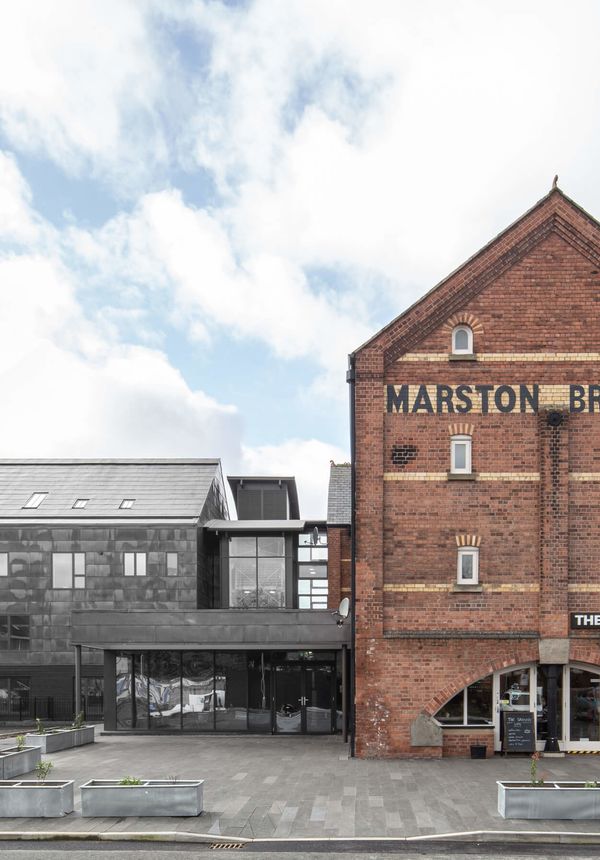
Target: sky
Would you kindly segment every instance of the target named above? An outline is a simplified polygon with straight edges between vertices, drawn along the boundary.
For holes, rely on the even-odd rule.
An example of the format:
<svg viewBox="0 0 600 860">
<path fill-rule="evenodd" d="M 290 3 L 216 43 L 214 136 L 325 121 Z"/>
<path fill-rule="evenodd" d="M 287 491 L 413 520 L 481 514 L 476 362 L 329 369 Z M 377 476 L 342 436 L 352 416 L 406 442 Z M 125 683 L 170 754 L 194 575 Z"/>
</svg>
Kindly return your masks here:
<svg viewBox="0 0 600 860">
<path fill-rule="evenodd" d="M 0 378 L 2 398 L 1 457 L 221 457 L 225 473 L 296 475 L 302 517 L 325 516 L 329 463 L 349 460 L 347 355 L 547 193 L 556 173 L 563 191 L 600 218 L 600 3 L 545 0 L 419 0 L 254 0 L 248 3 L 219 0 L 6 0 L 0 3 Z"/>
</svg>

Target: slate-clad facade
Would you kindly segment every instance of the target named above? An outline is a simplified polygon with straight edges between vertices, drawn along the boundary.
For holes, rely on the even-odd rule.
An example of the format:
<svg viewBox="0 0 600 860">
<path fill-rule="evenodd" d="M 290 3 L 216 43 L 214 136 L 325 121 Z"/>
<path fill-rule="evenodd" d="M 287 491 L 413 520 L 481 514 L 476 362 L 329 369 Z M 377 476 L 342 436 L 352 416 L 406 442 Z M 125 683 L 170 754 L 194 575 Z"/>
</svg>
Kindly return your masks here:
<svg viewBox="0 0 600 860">
<path fill-rule="evenodd" d="M 348 629 L 338 626 L 328 607 L 326 522 L 301 520 L 295 480 L 289 477 L 236 477 L 229 480 L 240 520 L 230 520 L 219 460 L 32 460 L 0 461 L 0 720 L 28 717 L 70 719 L 74 709 L 102 708 L 107 731 L 216 731 L 332 733 L 344 730 L 347 722 Z"/>
<path fill-rule="evenodd" d="M 201 523 L 215 516 L 228 516 L 219 460 L 171 461 L 72 461 L 0 461 L 0 572 L 0 618 L 9 632 L 0 646 L 0 718 L 18 717 L 19 709 L 49 717 L 68 713 L 74 698 L 74 657 L 70 616 L 74 610 L 127 608 L 128 612 L 153 606 L 163 610 L 182 610 L 211 605 L 212 573 L 206 558 L 206 542 Z M 86 649 L 82 665 L 83 687 L 91 699 L 99 698 L 103 688 L 103 653 Z M 81 580 L 58 581 L 57 561 L 68 567 L 76 556 L 82 559 Z M 145 575 L 125 575 L 124 559 L 136 554 L 144 554 Z M 26 508 L 27 501 L 36 492 L 44 496 L 38 507 Z M 12 635 L 16 618 L 24 635 L 17 639 Z M 120 508 L 123 499 L 133 500 L 132 508 Z M 168 568 L 168 558 L 176 567 Z"/>
<path fill-rule="evenodd" d="M 356 751 L 361 756 L 436 756 L 468 754 L 471 744 L 486 745 L 488 755 L 502 748 L 505 713 L 531 714 L 538 749 L 600 749 L 600 650 L 597 633 L 589 626 L 572 627 L 572 613 L 597 613 L 600 576 L 597 565 L 600 441 L 600 225 L 557 189 L 350 357 L 353 389 L 356 504 Z"/>
</svg>

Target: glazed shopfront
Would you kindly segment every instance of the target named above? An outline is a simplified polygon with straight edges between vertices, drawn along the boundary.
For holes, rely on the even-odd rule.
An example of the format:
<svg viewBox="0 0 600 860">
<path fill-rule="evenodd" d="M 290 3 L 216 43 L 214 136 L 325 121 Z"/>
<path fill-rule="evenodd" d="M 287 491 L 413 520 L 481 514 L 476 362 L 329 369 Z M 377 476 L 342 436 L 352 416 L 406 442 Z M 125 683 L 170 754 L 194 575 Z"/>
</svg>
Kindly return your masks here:
<svg viewBox="0 0 600 860">
<path fill-rule="evenodd" d="M 105 704 L 105 729 L 110 731 L 151 732 L 294 734 L 345 734 L 348 728 L 350 627 L 338 624 L 329 609 L 281 609 L 171 610 L 143 610 L 132 612 L 113 610 L 83 610 L 72 613 L 73 641 L 104 652 Z"/>
<path fill-rule="evenodd" d="M 197 732 L 243 732 L 273 734 L 330 734 L 343 730 L 342 651 L 278 651 L 153 651 L 119 654 L 116 660 L 116 729 Z"/>
<path fill-rule="evenodd" d="M 538 664 L 526 664 L 491 674 L 469 685 L 447 702 L 434 716 L 444 729 L 488 729 L 493 732 L 493 748 L 498 753 L 502 748 L 502 713 L 507 712 L 528 712 L 533 714 L 537 750 L 542 751 L 546 748 L 550 733 L 557 738 L 560 750 L 600 750 L 600 668 L 583 664 L 573 663 L 557 667 Z M 556 689 L 556 733 L 552 732 L 551 698 L 554 685 Z"/>
</svg>

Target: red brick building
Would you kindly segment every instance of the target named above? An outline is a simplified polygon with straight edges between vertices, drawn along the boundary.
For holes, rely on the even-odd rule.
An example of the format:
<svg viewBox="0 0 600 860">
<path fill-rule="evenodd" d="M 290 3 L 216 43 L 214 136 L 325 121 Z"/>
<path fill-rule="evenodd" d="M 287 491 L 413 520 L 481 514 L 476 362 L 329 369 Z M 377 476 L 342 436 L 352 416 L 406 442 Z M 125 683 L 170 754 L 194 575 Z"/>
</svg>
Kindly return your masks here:
<svg viewBox="0 0 600 860">
<path fill-rule="evenodd" d="M 355 482 L 355 753 L 361 757 L 410 756 L 435 757 L 467 753 L 472 743 L 485 743 L 489 755 L 500 748 L 504 712 L 531 714 L 538 749 L 600 749 L 600 542 L 600 224 L 555 187 L 538 204 L 351 356 Z"/>
</svg>

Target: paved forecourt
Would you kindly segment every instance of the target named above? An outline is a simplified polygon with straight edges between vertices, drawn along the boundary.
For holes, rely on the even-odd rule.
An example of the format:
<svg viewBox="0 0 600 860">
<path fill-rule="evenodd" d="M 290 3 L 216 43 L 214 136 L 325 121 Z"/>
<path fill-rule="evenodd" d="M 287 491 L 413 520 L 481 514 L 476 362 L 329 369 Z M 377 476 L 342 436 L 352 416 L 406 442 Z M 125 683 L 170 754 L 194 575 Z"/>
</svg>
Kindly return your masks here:
<svg viewBox="0 0 600 860">
<path fill-rule="evenodd" d="M 0 819 L 0 831 L 103 832 L 182 831 L 243 838 L 407 837 L 482 830 L 556 831 L 600 832 L 600 822 L 544 821 L 505 821 L 497 814 L 496 779 L 529 779 L 529 758 L 496 758 L 475 761 L 452 758 L 432 761 L 348 759 L 348 748 L 339 737 L 147 736 L 103 736 L 98 733 L 96 744 L 47 756 L 54 764 L 50 778 L 75 780 L 75 813 L 60 819 Z M 81 818 L 79 786 L 90 779 L 120 778 L 127 775 L 142 778 L 204 778 L 204 814 L 196 818 Z M 571 756 L 541 760 L 539 775 L 564 780 L 600 780 L 600 756 Z M 3 739 L 0 746 L 10 746 L 15 740 Z"/>
</svg>

